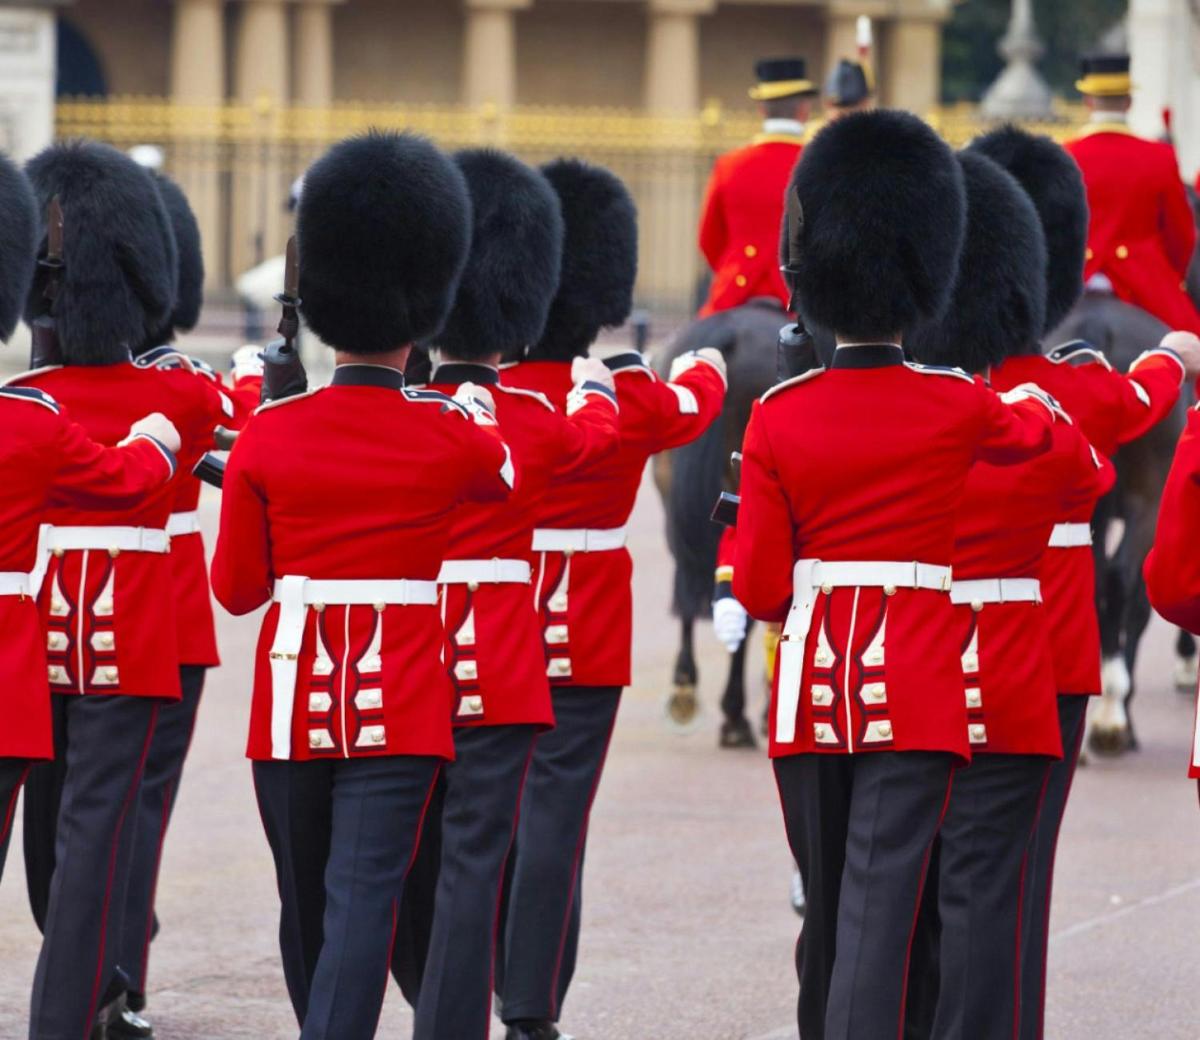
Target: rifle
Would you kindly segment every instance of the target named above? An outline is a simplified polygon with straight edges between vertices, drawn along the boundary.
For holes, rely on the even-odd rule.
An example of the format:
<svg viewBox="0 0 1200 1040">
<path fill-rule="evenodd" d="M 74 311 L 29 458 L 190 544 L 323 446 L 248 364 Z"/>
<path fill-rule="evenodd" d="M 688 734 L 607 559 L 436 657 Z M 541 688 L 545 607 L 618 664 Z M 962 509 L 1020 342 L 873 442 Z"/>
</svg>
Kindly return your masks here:
<svg viewBox="0 0 1200 1040">
<path fill-rule="evenodd" d="M 62 356 L 56 329 L 55 308 L 64 264 L 63 255 L 64 219 L 59 197 L 55 195 L 50 200 L 46 211 L 47 234 L 47 255 L 38 261 L 39 266 L 47 271 L 40 312 L 31 324 L 32 339 L 30 364 L 33 370 L 62 363 Z"/>
<path fill-rule="evenodd" d="M 270 342 L 262 352 L 264 368 L 261 398 L 263 403 L 301 394 L 307 391 L 307 375 L 296 347 L 296 341 L 299 330 L 299 308 L 301 301 L 298 291 L 298 256 L 295 236 L 288 238 L 285 257 L 285 283 L 283 291 L 273 297 L 282 305 L 282 313 L 277 330 L 281 337 Z M 226 463 L 212 452 L 206 452 L 193 468 L 193 474 L 203 481 L 218 488 L 222 487 Z M 219 449 L 227 450 L 233 446 L 237 434 L 218 428 L 215 435 Z"/>
</svg>

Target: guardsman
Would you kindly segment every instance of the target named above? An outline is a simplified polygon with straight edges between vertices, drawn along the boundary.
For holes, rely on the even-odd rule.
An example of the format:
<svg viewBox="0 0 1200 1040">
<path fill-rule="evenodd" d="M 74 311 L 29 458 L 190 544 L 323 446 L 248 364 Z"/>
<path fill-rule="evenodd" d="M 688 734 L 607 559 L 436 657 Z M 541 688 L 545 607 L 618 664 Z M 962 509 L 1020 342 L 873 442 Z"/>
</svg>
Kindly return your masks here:
<svg viewBox="0 0 1200 1040">
<path fill-rule="evenodd" d="M 755 297 L 773 297 L 784 307 L 789 297 L 778 270 L 777 249 L 784 188 L 801 152 L 805 130 L 818 89 L 807 77 L 805 63 L 801 58 L 763 59 L 756 64 L 758 84 L 750 90 L 750 97 L 759 103 L 764 120 L 762 131 L 750 144 L 719 157 L 713 169 L 704 200 L 698 242 L 713 276 L 700 317 L 736 307 Z"/>
<path fill-rule="evenodd" d="M 1052 441 L 1053 415 L 1037 389 L 1024 389 L 1003 400 L 980 381 L 955 371 L 906 365 L 901 341 L 920 324 L 937 319 L 948 303 L 964 236 L 965 204 L 962 173 L 951 151 L 924 122 L 904 112 L 878 111 L 854 114 L 827 126 L 809 145 L 788 189 L 785 268 L 799 313 L 836 333 L 838 344 L 830 370 L 817 369 L 774 388 L 754 407 L 744 441 L 733 592 L 755 618 L 783 623 L 771 708 L 770 745 L 789 843 L 804 875 L 808 904 L 798 955 L 800 1032 L 804 1040 L 896 1036 L 901 1032 L 910 943 L 931 849 L 947 802 L 953 770 L 970 757 L 956 614 L 949 595 L 956 512 L 973 462 L 1016 463 L 1043 453 Z"/>
<path fill-rule="evenodd" d="M 50 833 L 55 856 L 43 925 L 44 939 L 33 987 L 30 1037 L 85 1036 L 100 1010 L 105 1018 L 124 988 L 117 964 L 125 882 L 132 848 L 134 804 L 159 707 L 180 697 L 166 522 L 174 491 L 173 485 L 131 507 L 105 509 L 63 505 L 50 513 L 39 604 L 45 625 L 57 756 L 65 767 L 59 799 L 52 765 L 31 771 L 26 798 L 26 833 L 34 848 L 45 848 Z M 64 258 L 54 311 L 63 363 L 10 379 L 11 385 L 47 391 L 99 444 L 116 444 L 140 415 L 157 408 L 177 426 L 185 446 L 178 468 L 185 472 L 208 444 L 215 421 L 211 394 L 191 373 L 148 370 L 133 365 L 130 351 L 167 322 L 175 297 L 175 256 L 167 215 L 150 175 L 122 153 L 93 141 L 55 144 L 30 161 L 26 170 L 41 204 L 58 195 L 65 217 Z M 36 313 L 53 271 L 38 269 L 26 313 Z"/>
<path fill-rule="evenodd" d="M 1150 602 L 1157 612 L 1168 621 L 1195 634 L 1200 632 L 1200 554 L 1196 553 L 1195 534 L 1200 525 L 1200 405 L 1188 411 L 1186 428 L 1179 441 L 1160 504 L 1154 544 L 1144 565 L 1144 574 Z M 1188 777 L 1200 781 L 1200 707 L 1198 710 L 1189 759 Z"/>
<path fill-rule="evenodd" d="M 178 437 L 170 423 L 160 416 L 136 422 L 120 447 L 108 448 L 97 444 L 67 416 L 55 400 L 39 389 L 0 386 L 0 484 L 6 489 L 0 504 L 0 628 L 4 633 L 5 684 L 3 698 L 7 726 L 0 735 L 0 870 L 2 874 L 18 793 L 32 762 L 51 759 L 54 752 L 45 640 L 30 574 L 35 569 L 40 523 L 53 504 L 69 504 L 82 508 L 126 505 L 158 490 L 174 476 Z M 6 216 L 0 224 L 0 341 L 8 340 L 20 316 L 35 264 L 38 224 L 34 196 L 23 174 L 6 157 L 0 156 L 0 208 Z"/>
<path fill-rule="evenodd" d="M 1062 412 L 1048 452 L 1020 464 L 1000 466 L 981 461 L 971 468 L 956 520 L 951 591 L 972 761 L 956 773 L 940 831 L 937 867 L 926 888 L 922 926 L 938 920 L 932 936 L 919 935 L 914 942 L 913 980 L 936 974 L 939 983 L 930 1036 L 968 1035 L 979 1040 L 1011 1040 L 1018 1028 L 1021 924 L 1027 857 L 1050 768 L 1062 754 L 1053 663 L 1038 577 L 1052 529 L 1061 514 L 1091 503 L 1111 488 L 1116 474 L 1108 460 L 1098 456 L 1076 426 Z M 1038 350 L 1045 318 L 1046 250 L 1038 213 L 1016 179 L 980 152 L 958 153 L 967 191 L 967 234 L 951 305 L 939 322 L 922 327 L 907 343 L 914 358 L 984 376 L 1011 356 Z"/>
<path fill-rule="evenodd" d="M 831 121 L 851 113 L 872 108 L 875 102 L 872 78 L 869 67 L 864 63 L 841 59 L 833 68 L 824 85 L 822 97 L 827 119 Z"/>
<path fill-rule="evenodd" d="M 605 360 L 614 376 L 620 410 L 620 452 L 583 473 L 554 479 L 542 500 L 532 545 L 556 728 L 538 738 L 522 798 L 515 849 L 512 854 L 496 982 L 501 1012 L 511 1040 L 550 1040 L 561 1035 L 555 1024 L 574 969 L 581 898 L 582 865 L 590 810 L 599 782 L 623 687 L 630 683 L 632 627 L 631 558 L 625 547 L 626 527 L 649 456 L 699 437 L 719 413 L 725 393 L 724 361 L 715 349 L 680 357 L 668 382 L 660 379 L 635 350 Z M 525 360 L 502 371 L 503 384 L 542 393 L 560 410 L 569 407 L 575 359 L 586 356 L 601 328 L 622 324 L 630 312 L 636 270 L 637 214 L 626 188 L 610 171 L 573 160 L 559 160 L 542 168 L 561 199 L 565 236 L 561 281 L 542 337 L 525 353 Z"/>
<path fill-rule="evenodd" d="M 1058 835 L 1083 740 L 1088 699 L 1101 691 L 1101 647 L 1097 612 L 1091 522 L 1096 502 L 1083 502 L 1058 517 L 1039 575 L 1053 660 L 1064 758 L 1052 765 L 1039 817 L 1026 882 L 1026 911 L 1022 926 L 1021 1039 L 1039 1040 L 1043 1030 L 1046 956 L 1054 861 Z M 1145 352 L 1127 374 L 1114 371 L 1102 354 L 1078 342 L 1044 354 L 1035 351 L 1010 358 L 991 370 L 992 385 L 1001 392 L 1031 380 L 1053 395 L 1099 454 L 1112 459 L 1120 445 L 1141 436 L 1175 407 L 1184 373 L 1200 373 L 1200 361 L 1189 338 L 1170 337 L 1161 348 Z M 969 148 L 997 161 L 1018 179 L 1037 209 L 1045 235 L 1048 259 L 1045 333 L 1057 327 L 1081 294 L 1088 215 L 1082 177 L 1068 154 L 1050 139 L 1007 126 L 976 139 Z"/>
<path fill-rule="evenodd" d="M 273 853 L 281 902 L 280 942 L 285 976 L 303 1040 L 369 1040 L 375 1032 L 388 978 L 396 914 L 428 801 L 442 763 L 453 758 L 453 689 L 442 659 L 445 643 L 436 582 L 457 507 L 465 501 L 502 502 L 514 486 L 513 463 L 486 407 L 488 392 L 464 383 L 457 402 L 442 394 L 405 388 L 403 370 L 412 342 L 436 333 L 450 310 L 470 244 L 470 201 L 456 165 L 425 140 L 412 135 L 376 133 L 340 142 L 309 169 L 298 213 L 301 312 L 310 329 L 337 352 L 332 385 L 261 407 L 240 435 L 229 458 L 211 580 L 218 600 L 237 616 L 269 603 L 257 655 L 248 747 L 263 824 Z"/>
<path fill-rule="evenodd" d="M 448 554 L 439 576 L 449 647 L 447 666 L 454 689 L 455 760 L 443 769 L 440 819 L 426 825 L 440 830 L 440 869 L 435 869 L 436 892 L 408 890 L 406 897 L 434 904 L 434 914 L 415 1017 L 414 1040 L 486 1037 L 490 1023 L 497 907 L 523 785 L 538 733 L 554 725 L 539 614 L 534 599 L 532 541 L 536 513 L 552 481 L 616 453 L 620 442 L 614 376 L 599 359 L 579 358 L 574 363 L 575 384 L 563 415 L 543 394 L 500 384 L 499 361 L 539 340 L 559 281 L 563 228 L 558 195 L 543 176 L 507 154 L 480 148 L 455 155 L 471 194 L 474 229 L 470 256 L 453 310 L 436 339 L 440 358 L 428 385 L 452 396 L 464 382 L 488 387 L 494 396 L 497 422 L 520 475 L 519 491 L 505 504 L 463 506 L 454 522 Z"/>
<path fill-rule="evenodd" d="M 1133 89 L 1128 55 L 1104 55 L 1085 59 L 1077 86 L 1090 112 L 1090 124 L 1065 146 L 1081 168 L 1086 186 L 1090 217 L 1085 274 L 1089 289 L 1109 293 L 1154 315 L 1171 328 L 1200 332 L 1200 315 L 1183 285 L 1196 243 L 1195 219 L 1180 176 L 1176 154 L 1171 143 L 1144 139 L 1133 134 L 1126 123 Z"/>
</svg>

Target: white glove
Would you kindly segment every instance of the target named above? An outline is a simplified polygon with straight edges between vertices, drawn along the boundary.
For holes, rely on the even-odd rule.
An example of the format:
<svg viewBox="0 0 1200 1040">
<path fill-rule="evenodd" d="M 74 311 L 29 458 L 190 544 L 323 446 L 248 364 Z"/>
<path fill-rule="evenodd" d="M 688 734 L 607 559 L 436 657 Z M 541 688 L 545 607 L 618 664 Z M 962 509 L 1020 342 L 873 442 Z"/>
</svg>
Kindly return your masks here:
<svg viewBox="0 0 1200 1040">
<path fill-rule="evenodd" d="M 716 636 L 731 654 L 735 653 L 745 639 L 748 625 L 748 615 L 744 607 L 735 598 L 726 596 L 715 600 L 713 606 L 713 623 Z"/>
<path fill-rule="evenodd" d="M 235 351 L 231 359 L 231 372 L 235 382 L 240 379 L 263 375 L 264 367 L 260 346 L 253 344 L 247 344 Z"/>
<path fill-rule="evenodd" d="M 612 371 L 599 359 L 590 357 L 577 357 L 572 360 L 571 375 L 574 385 L 578 387 L 586 382 L 598 383 L 611 391 L 615 392 L 615 383 Z"/>
<path fill-rule="evenodd" d="M 1166 333 L 1159 346 L 1175 351 L 1182 362 L 1187 380 L 1195 379 L 1200 373 L 1200 338 L 1191 332 L 1183 331 L 1173 331 Z"/>
<path fill-rule="evenodd" d="M 1011 405 L 1023 400 L 1035 400 L 1050 412 L 1052 419 L 1061 419 L 1070 424 L 1070 419 L 1055 399 L 1038 385 L 1031 382 L 1027 382 L 1018 385 L 999 395 L 1001 400 L 1005 403 Z"/>
<path fill-rule="evenodd" d="M 173 453 L 179 453 L 181 446 L 181 437 L 173 423 L 163 414 L 156 412 L 148 415 L 137 421 L 132 425 L 126 438 L 120 442 L 120 446 L 128 445 L 138 434 L 148 435 L 158 441 Z"/>
<path fill-rule="evenodd" d="M 717 369 L 723 380 L 727 380 L 727 369 L 724 357 L 718 349 L 710 347 L 706 347 L 695 351 L 685 353 L 673 359 L 668 376 L 668 381 L 673 381 L 699 363 L 707 362 Z"/>
<path fill-rule="evenodd" d="M 483 426 L 496 426 L 495 403 L 491 393 L 486 387 L 468 382 L 459 385 L 457 390 L 453 396 L 453 400 L 466 409 L 476 424 Z"/>
</svg>

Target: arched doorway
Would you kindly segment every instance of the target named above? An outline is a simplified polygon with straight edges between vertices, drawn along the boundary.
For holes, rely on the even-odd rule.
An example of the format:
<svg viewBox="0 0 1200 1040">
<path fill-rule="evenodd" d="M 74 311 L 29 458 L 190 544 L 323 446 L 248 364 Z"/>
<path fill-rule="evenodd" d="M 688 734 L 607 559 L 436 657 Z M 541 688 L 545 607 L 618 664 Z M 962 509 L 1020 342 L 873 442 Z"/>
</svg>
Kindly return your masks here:
<svg viewBox="0 0 1200 1040">
<path fill-rule="evenodd" d="M 57 46 L 56 97 L 103 96 L 108 93 L 106 77 L 98 55 L 86 37 L 67 19 L 60 16 L 57 20 Z"/>
</svg>

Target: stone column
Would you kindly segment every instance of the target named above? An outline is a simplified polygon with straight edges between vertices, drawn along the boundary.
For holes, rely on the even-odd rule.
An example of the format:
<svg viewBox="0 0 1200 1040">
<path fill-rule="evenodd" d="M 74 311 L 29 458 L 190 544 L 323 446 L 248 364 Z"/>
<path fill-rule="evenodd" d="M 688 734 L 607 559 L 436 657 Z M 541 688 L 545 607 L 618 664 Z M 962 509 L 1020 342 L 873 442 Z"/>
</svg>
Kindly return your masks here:
<svg viewBox="0 0 1200 1040">
<path fill-rule="evenodd" d="M 55 40 L 55 16 L 51 4 L 30 2 L 22 5 L 0 6 L 0 149 L 19 162 L 31 157 L 51 142 L 54 135 L 56 45 Z"/>
<path fill-rule="evenodd" d="M 698 112 L 701 102 L 699 17 L 715 10 L 715 0 L 649 0 L 649 21 L 647 31 L 644 101 L 647 111 L 661 114 L 688 115 Z"/>
<path fill-rule="evenodd" d="M 283 252 L 290 226 L 285 209 L 288 185 L 297 172 L 287 168 L 279 139 L 280 112 L 290 102 L 290 38 L 287 0 L 242 0 L 234 45 L 234 96 L 237 102 L 249 108 L 252 134 L 236 144 L 233 153 L 232 188 L 233 194 L 230 239 L 230 276 L 235 278 L 253 265 Z"/>
<path fill-rule="evenodd" d="M 344 0 L 300 0 L 295 13 L 294 82 L 294 100 L 299 106 L 328 107 L 334 101 L 333 5 Z"/>
<path fill-rule="evenodd" d="M 941 73 L 941 23 L 937 18 L 914 18 L 897 19 L 887 25 L 883 40 L 881 100 L 886 106 L 908 110 L 923 116 L 938 104 Z"/>
<path fill-rule="evenodd" d="M 471 107 L 492 106 L 501 109 L 511 108 L 516 103 L 517 87 L 515 12 L 531 7 L 532 0 L 465 0 L 466 16 L 464 39 L 461 94 L 463 102 Z"/>
</svg>

